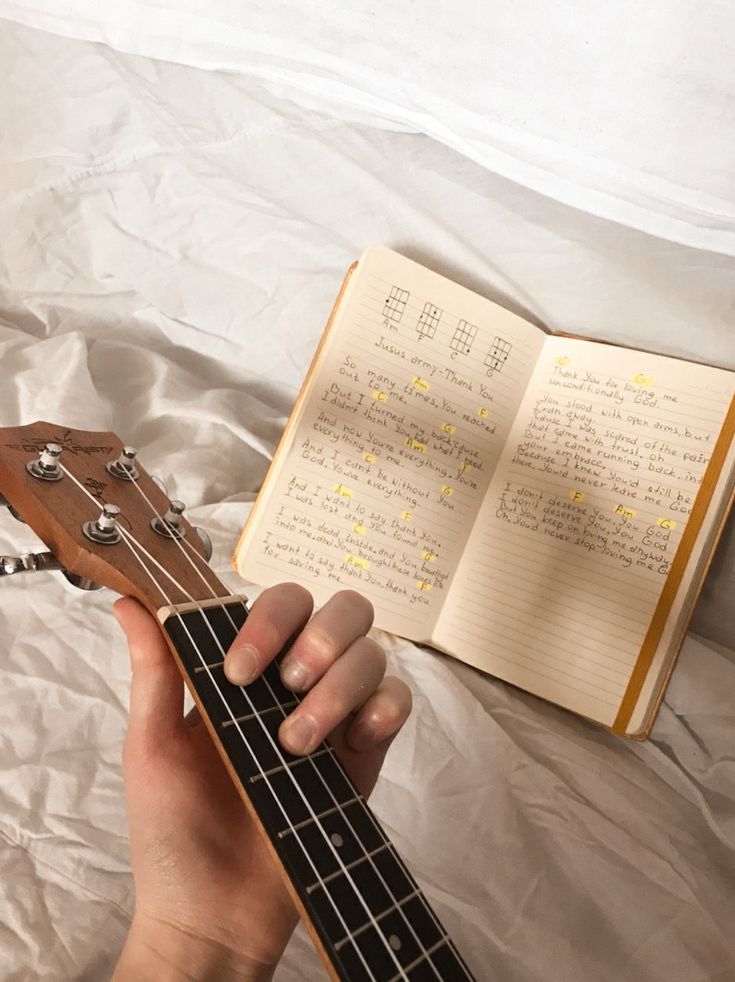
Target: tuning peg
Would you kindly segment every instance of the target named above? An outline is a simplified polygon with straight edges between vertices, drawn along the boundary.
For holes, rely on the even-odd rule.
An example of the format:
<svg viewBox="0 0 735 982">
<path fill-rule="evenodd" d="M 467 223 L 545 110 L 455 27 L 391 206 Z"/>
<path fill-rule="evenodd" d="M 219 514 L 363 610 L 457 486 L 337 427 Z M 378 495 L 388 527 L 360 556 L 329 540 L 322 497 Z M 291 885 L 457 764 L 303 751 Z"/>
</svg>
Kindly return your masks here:
<svg viewBox="0 0 735 982">
<path fill-rule="evenodd" d="M 104 504 L 101 512 L 96 520 L 84 523 L 83 532 L 86 537 L 98 544 L 110 545 L 118 543 L 122 537 L 117 525 L 117 520 L 121 510 L 115 504 Z"/>
<path fill-rule="evenodd" d="M 25 553 L 18 556 L 0 556 L 0 577 L 14 575 L 18 573 L 49 571 L 60 571 L 73 586 L 86 591 L 101 589 L 101 585 L 71 572 L 62 566 L 56 557 L 50 552 L 42 552 L 40 553 Z"/>
<path fill-rule="evenodd" d="M 117 459 L 107 462 L 106 466 L 106 470 L 111 474 L 119 479 L 129 481 L 137 481 L 140 475 L 135 463 L 137 452 L 135 448 L 129 446 L 125 446 Z"/>
<path fill-rule="evenodd" d="M 194 531 L 201 541 L 204 551 L 204 556 L 207 562 L 211 559 L 213 552 L 213 547 L 211 539 L 206 531 L 200 527 L 194 527 Z"/>
<path fill-rule="evenodd" d="M 59 465 L 59 461 L 62 451 L 61 446 L 50 441 L 39 454 L 38 458 L 34 461 L 30 461 L 26 466 L 27 470 L 34 477 L 46 481 L 60 481 L 63 477 L 63 473 Z"/>
<path fill-rule="evenodd" d="M 85 591 L 89 591 L 102 589 L 102 585 L 86 578 L 73 573 L 63 567 L 59 569 L 68 582 L 77 588 Z"/>
<path fill-rule="evenodd" d="M 34 572 L 52 570 L 61 570 L 62 566 L 53 554 L 48 552 L 40 553 L 25 553 L 18 556 L 0 556 L 0 576 L 8 576 L 25 572 Z"/>
<path fill-rule="evenodd" d="M 185 509 L 184 503 L 178 500 L 171 500 L 166 514 L 162 517 L 156 517 L 151 520 L 150 524 L 154 531 L 165 537 L 178 539 L 184 537 L 184 531 L 181 525 L 181 517 Z"/>
</svg>

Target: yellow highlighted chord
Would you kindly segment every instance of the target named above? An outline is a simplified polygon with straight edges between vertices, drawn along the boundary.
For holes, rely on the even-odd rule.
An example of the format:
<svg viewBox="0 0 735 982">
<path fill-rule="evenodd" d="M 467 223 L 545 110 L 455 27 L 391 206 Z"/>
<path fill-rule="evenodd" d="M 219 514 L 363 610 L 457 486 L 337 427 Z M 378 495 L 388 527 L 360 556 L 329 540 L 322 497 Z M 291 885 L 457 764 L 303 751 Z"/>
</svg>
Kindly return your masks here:
<svg viewBox="0 0 735 982">
<path fill-rule="evenodd" d="M 401 512 L 400 516 L 402 520 L 408 522 L 412 520 L 412 512 L 405 510 Z"/>
<path fill-rule="evenodd" d="M 442 431 L 448 434 L 452 434 L 456 432 L 456 426 L 452 424 L 447 422 L 442 425 L 441 428 Z"/>
<path fill-rule="evenodd" d="M 441 493 L 448 497 L 454 495 L 454 489 L 448 485 L 444 485 L 441 489 Z"/>
<path fill-rule="evenodd" d="M 411 380 L 411 385 L 418 390 L 423 392 L 427 392 L 430 387 L 430 383 L 426 380 L 422 378 L 417 376 Z"/>
<path fill-rule="evenodd" d="M 426 592 L 432 589 L 432 584 L 427 581 L 421 580 L 417 580 L 416 585 L 417 589 L 421 591 Z"/>
<path fill-rule="evenodd" d="M 372 397 L 374 400 L 384 402 L 388 400 L 388 395 L 387 393 L 377 389 L 372 391 Z"/>
<path fill-rule="evenodd" d="M 368 452 L 363 452 L 362 456 L 365 461 L 369 463 L 374 463 L 376 460 L 376 455 L 372 453 Z"/>
<path fill-rule="evenodd" d="M 653 378 L 642 373 L 636 373 L 633 377 L 633 382 L 639 385 L 649 387 L 653 384 Z"/>
<path fill-rule="evenodd" d="M 677 523 L 673 519 L 661 517 L 657 519 L 656 524 L 664 529 L 674 530 L 677 526 Z"/>
<path fill-rule="evenodd" d="M 614 513 L 619 515 L 625 518 L 634 518 L 637 513 L 634 509 L 626 507 L 620 504 L 619 504 L 613 509 Z"/>
<path fill-rule="evenodd" d="M 484 406 L 483 408 L 482 406 L 478 408 L 477 415 L 481 418 L 486 418 L 488 415 L 488 411 Z"/>
<path fill-rule="evenodd" d="M 434 553 L 427 549 L 423 549 L 421 554 L 423 559 L 428 562 L 434 561 L 438 558 L 438 554 Z"/>
<path fill-rule="evenodd" d="M 557 365 L 564 366 L 571 364 L 571 360 L 568 356 L 564 355 L 555 358 L 555 362 Z"/>
<path fill-rule="evenodd" d="M 405 445 L 412 449 L 416 450 L 421 453 L 426 453 L 427 448 L 426 445 L 415 439 L 408 436 L 405 440 Z"/>
<path fill-rule="evenodd" d="M 346 564 L 352 566 L 363 569 L 369 569 L 369 561 L 361 557 L 349 554 L 348 553 L 345 560 Z"/>
<path fill-rule="evenodd" d="M 352 531 L 358 534 L 364 535 L 367 530 L 365 525 L 360 523 L 354 523 L 352 526 Z"/>
<path fill-rule="evenodd" d="M 333 485 L 333 491 L 337 494 L 350 500 L 353 496 L 353 491 L 342 484 L 338 482 Z"/>
<path fill-rule="evenodd" d="M 574 502 L 579 502 L 583 501 L 585 497 L 584 493 L 578 490 L 572 490 L 569 495 L 570 499 Z"/>
</svg>

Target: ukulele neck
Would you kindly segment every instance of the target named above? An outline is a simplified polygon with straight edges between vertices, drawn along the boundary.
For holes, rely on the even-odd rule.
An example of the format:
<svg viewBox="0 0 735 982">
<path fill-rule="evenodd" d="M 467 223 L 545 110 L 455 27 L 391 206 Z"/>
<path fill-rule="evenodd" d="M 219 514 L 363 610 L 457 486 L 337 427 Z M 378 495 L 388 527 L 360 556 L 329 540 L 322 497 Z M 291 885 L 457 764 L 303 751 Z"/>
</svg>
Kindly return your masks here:
<svg viewBox="0 0 735 982">
<path fill-rule="evenodd" d="M 279 725 L 298 703 L 298 698 L 281 684 L 277 658 L 253 684 L 242 687 L 231 684 L 223 673 L 224 656 L 248 614 L 242 599 L 228 596 L 215 600 L 164 608 L 158 613 L 163 630 L 212 735 L 245 802 L 256 817 L 277 860 L 283 866 L 292 885 L 292 895 L 337 978 L 343 982 L 386 982 L 473 978 L 379 824 L 326 741 L 307 757 L 292 756 L 282 748 L 278 739 Z"/>
</svg>

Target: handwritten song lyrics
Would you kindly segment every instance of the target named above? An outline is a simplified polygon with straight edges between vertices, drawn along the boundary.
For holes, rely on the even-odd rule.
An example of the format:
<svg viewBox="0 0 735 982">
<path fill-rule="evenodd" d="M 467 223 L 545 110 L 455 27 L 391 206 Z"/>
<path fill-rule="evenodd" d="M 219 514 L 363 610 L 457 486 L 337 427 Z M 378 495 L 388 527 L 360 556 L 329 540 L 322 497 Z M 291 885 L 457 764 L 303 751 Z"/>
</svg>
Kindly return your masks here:
<svg viewBox="0 0 735 982">
<path fill-rule="evenodd" d="M 609 557 L 617 567 L 643 569 L 666 577 L 722 421 L 721 411 L 704 398 L 655 386 L 653 378 L 642 373 L 620 376 L 573 367 L 566 356 L 558 356 L 543 384 L 534 390 L 528 417 L 508 461 L 507 478 L 497 496 L 495 515 L 502 523 L 540 533 L 545 539 L 572 544 L 584 553 Z"/>
<path fill-rule="evenodd" d="M 350 583 L 403 616 L 408 608 L 423 612 L 439 607 L 502 449 L 538 351 L 516 339 L 504 340 L 406 289 L 394 288 L 372 276 L 352 304 L 350 329 L 341 327 L 315 380 L 277 485 L 277 505 L 259 542 L 264 558 L 285 568 L 295 567 L 333 589 Z"/>
<path fill-rule="evenodd" d="M 730 394 L 705 390 L 673 361 L 556 337 L 547 340 L 472 533 L 471 542 L 453 584 L 440 634 L 470 650 L 491 651 L 483 663 L 515 683 L 600 720 L 613 720 L 683 533 L 727 408 Z"/>
</svg>

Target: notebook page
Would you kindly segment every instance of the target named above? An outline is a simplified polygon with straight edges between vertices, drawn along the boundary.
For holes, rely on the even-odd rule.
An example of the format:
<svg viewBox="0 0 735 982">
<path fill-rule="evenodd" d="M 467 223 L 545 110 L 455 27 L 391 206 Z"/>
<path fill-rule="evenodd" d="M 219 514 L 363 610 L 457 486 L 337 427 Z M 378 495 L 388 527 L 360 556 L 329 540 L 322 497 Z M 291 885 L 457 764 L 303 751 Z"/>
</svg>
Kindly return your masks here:
<svg viewBox="0 0 735 982">
<path fill-rule="evenodd" d="M 471 536 L 433 640 L 463 660 L 570 709 L 610 725 L 616 714 L 733 393 L 733 373 L 595 343 L 552 337 L 546 343 Z"/>
<path fill-rule="evenodd" d="M 540 330 L 494 304 L 387 249 L 369 249 L 354 274 L 313 372 L 308 397 L 302 401 L 286 441 L 238 550 L 238 569 L 245 578 L 266 586 L 292 578 L 309 587 L 319 605 L 340 588 L 356 588 L 374 603 L 377 627 L 420 640 L 428 638 L 545 337 Z"/>
</svg>

